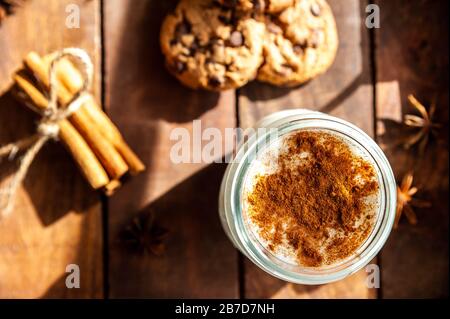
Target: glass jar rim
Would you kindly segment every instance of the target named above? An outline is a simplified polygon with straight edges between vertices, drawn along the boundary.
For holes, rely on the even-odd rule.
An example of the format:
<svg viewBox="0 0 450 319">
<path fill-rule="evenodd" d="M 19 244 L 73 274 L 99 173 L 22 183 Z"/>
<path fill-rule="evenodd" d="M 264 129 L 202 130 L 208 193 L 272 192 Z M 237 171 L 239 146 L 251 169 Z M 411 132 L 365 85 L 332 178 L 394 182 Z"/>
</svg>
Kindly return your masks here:
<svg viewBox="0 0 450 319">
<path fill-rule="evenodd" d="M 249 134 L 247 140 L 242 143 L 238 149 L 235 159 L 229 166 L 226 173 L 230 179 L 224 185 L 224 193 L 230 195 L 228 203 L 224 203 L 225 208 L 231 210 L 225 216 L 229 225 L 234 229 L 233 236 L 246 255 L 258 266 L 270 274 L 286 281 L 302 284 L 321 284 L 339 280 L 361 269 L 373 259 L 385 243 L 392 228 L 395 217 L 396 195 L 396 185 L 394 175 L 387 159 L 377 144 L 364 132 L 353 124 L 338 118 L 322 113 L 298 109 L 274 113 L 262 119 L 256 127 L 276 128 L 280 136 L 301 129 L 316 129 L 332 131 L 337 134 L 341 134 L 358 144 L 371 159 L 377 171 L 381 192 L 379 209 L 376 222 L 370 235 L 360 247 L 350 257 L 339 263 L 329 267 L 311 268 L 298 266 L 293 268 L 301 269 L 301 271 L 288 269 L 287 265 L 267 255 L 260 246 L 251 237 L 245 224 L 241 198 L 243 187 L 243 181 L 252 162 L 247 160 L 251 154 L 255 154 L 255 149 L 262 149 L 270 131 L 260 134 Z"/>
</svg>

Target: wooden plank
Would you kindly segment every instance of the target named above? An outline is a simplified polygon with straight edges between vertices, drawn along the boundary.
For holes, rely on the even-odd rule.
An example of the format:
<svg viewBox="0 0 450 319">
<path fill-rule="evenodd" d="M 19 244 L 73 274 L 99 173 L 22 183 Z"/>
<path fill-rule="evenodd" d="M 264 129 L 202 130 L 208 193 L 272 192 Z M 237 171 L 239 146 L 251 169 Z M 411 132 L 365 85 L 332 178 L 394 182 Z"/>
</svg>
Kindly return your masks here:
<svg viewBox="0 0 450 319">
<path fill-rule="evenodd" d="M 109 227 L 110 267 L 110 297 L 238 297 L 237 253 L 221 229 L 217 209 L 218 189 L 225 165 L 187 164 L 174 164 L 170 159 L 170 149 L 174 142 L 169 140 L 170 132 L 176 128 L 186 128 L 192 137 L 193 121 L 200 118 L 202 127 L 230 128 L 235 127 L 234 92 L 230 91 L 220 94 L 192 91 L 181 86 L 164 68 L 159 46 L 159 31 L 163 16 L 175 6 L 176 1 L 129 1 L 115 0 L 105 2 L 106 103 L 111 116 L 118 124 L 127 139 L 147 165 L 147 172 L 129 181 L 110 201 Z M 139 212 L 147 210 L 155 211 L 161 224 L 170 230 L 165 254 L 160 257 L 134 254 L 120 243 L 120 234 L 125 225 Z M 231 150 L 232 145 L 228 145 L 226 150 Z"/>
<path fill-rule="evenodd" d="M 69 155 L 60 144 L 48 143 L 33 162 L 23 187 L 19 190 L 14 211 L 12 215 L 0 221 L 0 298 L 67 297 L 90 298 L 103 296 L 103 285 L 101 205 L 98 194 L 94 193 L 78 171 Z M 35 127 L 35 116 L 12 98 L 10 91 L 12 73 L 22 65 L 21 60 L 28 51 L 33 50 L 43 54 L 67 46 L 77 46 L 87 50 L 94 60 L 96 68 L 95 93 L 100 93 L 100 53 L 99 40 L 100 34 L 99 1 L 85 1 L 35 0 L 26 2 L 23 7 L 17 9 L 16 14 L 5 19 L 0 27 L 0 145 L 34 133 Z M 80 266 L 81 289 L 67 289 L 65 285 L 66 266 L 73 263 Z M 65 25 L 66 15 L 65 8 L 70 3 L 77 4 L 81 10 L 80 29 L 68 29 Z M 0 164 L 0 187 L 5 185 L 9 180 L 13 165 L 5 161 Z"/>
<path fill-rule="evenodd" d="M 327 73 L 313 80 L 304 86 L 292 89 L 279 88 L 255 82 L 248 85 L 240 90 L 239 118 L 242 126 L 247 127 L 252 126 L 258 119 L 267 114 L 280 110 L 290 108 L 306 108 L 329 113 L 352 122 L 373 136 L 373 102 L 369 53 L 368 33 L 363 23 L 365 15 L 365 3 L 356 0 L 346 1 L 344 6 L 340 0 L 329 1 L 333 10 L 337 23 L 340 45 L 335 63 Z M 245 264 L 245 297 L 252 298 L 351 298 L 372 298 L 376 296 L 376 291 L 365 286 L 366 274 L 363 270 L 344 280 L 331 284 L 315 287 L 288 284 L 271 277 L 260 270 L 246 259 Z"/>
<path fill-rule="evenodd" d="M 448 121 L 448 50 L 448 1 L 389 1 L 379 0 L 378 4 L 381 12 L 381 28 L 376 31 L 376 57 L 378 138 L 381 142 L 399 180 L 410 168 L 415 170 L 415 179 L 414 183 L 422 187 L 416 197 L 432 202 L 432 208 L 415 208 L 419 223 L 415 226 L 409 225 L 405 219 L 401 221 L 399 227 L 391 236 L 381 255 L 382 269 L 382 297 L 387 298 L 415 298 L 448 297 L 448 227 L 449 223 L 448 210 Z M 394 145 L 409 134 L 401 124 L 403 115 L 414 113 L 407 100 L 407 94 L 413 94 L 428 107 L 435 97 L 437 105 L 436 118 L 439 122 L 447 122 L 441 132 L 440 142 L 431 143 L 423 157 L 418 156 L 416 150 L 407 151 Z"/>
</svg>

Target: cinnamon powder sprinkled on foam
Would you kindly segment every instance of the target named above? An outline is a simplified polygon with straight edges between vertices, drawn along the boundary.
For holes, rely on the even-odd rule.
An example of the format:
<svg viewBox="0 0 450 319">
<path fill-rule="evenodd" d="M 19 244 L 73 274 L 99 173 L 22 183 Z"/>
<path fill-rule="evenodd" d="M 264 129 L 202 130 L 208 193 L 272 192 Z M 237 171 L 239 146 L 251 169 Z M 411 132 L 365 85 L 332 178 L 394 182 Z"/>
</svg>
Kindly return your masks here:
<svg viewBox="0 0 450 319">
<path fill-rule="evenodd" d="M 373 166 L 360 156 L 356 155 L 346 143 L 334 135 L 320 131 L 297 131 L 285 139 L 286 150 L 277 156 L 278 169 L 274 172 L 266 175 L 257 175 L 253 189 L 247 194 L 248 206 L 248 214 L 251 222 L 257 226 L 259 236 L 266 242 L 269 249 L 276 253 L 283 245 L 295 253 L 298 264 L 309 267 L 318 267 L 332 264 L 351 255 L 365 241 L 373 227 L 376 214 L 374 207 L 367 197 L 378 194 L 378 184 Z M 302 157 L 300 162 L 293 159 Z"/>
</svg>

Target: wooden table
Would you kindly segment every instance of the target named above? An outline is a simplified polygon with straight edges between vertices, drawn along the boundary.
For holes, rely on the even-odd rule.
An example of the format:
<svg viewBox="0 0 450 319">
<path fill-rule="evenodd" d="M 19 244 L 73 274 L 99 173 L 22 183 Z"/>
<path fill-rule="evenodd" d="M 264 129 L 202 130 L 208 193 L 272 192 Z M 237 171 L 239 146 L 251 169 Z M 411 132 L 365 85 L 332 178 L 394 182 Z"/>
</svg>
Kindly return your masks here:
<svg viewBox="0 0 450 319">
<path fill-rule="evenodd" d="M 183 87 L 165 71 L 158 43 L 159 27 L 164 16 L 174 5 L 174 1 L 89 0 L 30 0 L 0 25 L 0 145 L 33 133 L 35 117 L 11 97 L 11 75 L 21 64 L 22 57 L 31 49 L 43 53 L 69 46 L 80 47 L 88 51 L 95 63 L 95 95 L 149 168 L 145 173 L 131 180 L 113 198 L 105 198 L 89 189 L 67 152 L 57 143 L 49 143 L 37 157 L 18 195 L 16 208 L 12 215 L 0 221 L 0 297 L 116 298 L 121 297 L 346 298 L 448 297 L 448 139 L 432 143 L 423 158 L 393 145 L 404 132 L 401 122 L 402 115 L 413 112 L 405 97 L 412 92 L 425 104 L 437 98 L 437 118 L 444 123 L 444 136 L 448 130 L 448 1 L 376 1 L 381 13 L 381 29 L 366 29 L 366 1 L 350 0 L 330 0 L 337 22 L 340 39 L 338 56 L 332 68 L 324 75 L 299 88 L 281 89 L 255 82 L 237 90 L 220 94 L 192 91 Z M 248 127 L 264 115 L 277 110 L 297 107 L 305 107 L 339 116 L 356 124 L 372 136 L 383 146 L 399 179 L 412 167 L 415 172 L 415 182 L 422 187 L 418 196 L 434 203 L 431 208 L 416 210 L 419 222 L 415 227 L 402 220 L 377 259 L 382 274 L 381 289 L 367 289 L 365 270 L 339 282 L 315 287 L 287 284 L 265 274 L 235 250 L 221 228 L 217 211 L 217 196 L 225 164 L 173 164 L 168 157 L 172 143 L 168 136 L 173 128 L 182 127 L 192 131 L 193 120 L 202 119 L 202 127 L 232 128 L 237 126 Z M 119 235 L 124 226 L 135 216 L 149 210 L 156 214 L 158 222 L 170 231 L 163 256 L 141 255 L 124 248 Z M 66 264 L 79 264 L 81 275 L 81 289 L 66 289 Z M 66 6 L 70 3 L 78 4 L 81 15 L 80 29 L 66 28 Z M 14 165 L 4 161 L 0 167 L 1 186 L 8 181 Z M 224 154 L 232 150 L 233 145 L 225 145 Z"/>
</svg>

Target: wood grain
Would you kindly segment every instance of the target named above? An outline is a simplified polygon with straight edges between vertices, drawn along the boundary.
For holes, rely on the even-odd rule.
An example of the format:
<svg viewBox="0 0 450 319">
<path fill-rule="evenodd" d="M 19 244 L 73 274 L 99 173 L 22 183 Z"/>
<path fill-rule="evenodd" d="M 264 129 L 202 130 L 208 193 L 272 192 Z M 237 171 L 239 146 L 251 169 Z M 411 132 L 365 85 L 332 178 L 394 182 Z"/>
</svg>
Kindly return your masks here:
<svg viewBox="0 0 450 319">
<path fill-rule="evenodd" d="M 21 58 L 32 49 L 42 54 L 67 46 L 78 46 L 86 49 L 93 59 L 96 68 L 94 92 L 100 101 L 102 80 L 107 110 L 148 168 L 144 174 L 131 178 L 103 209 L 98 195 L 92 191 L 79 172 L 69 155 L 59 143 L 49 143 L 37 157 L 19 193 L 13 215 L 0 221 L 0 297 L 15 298 L 57 297 L 70 298 L 130 297 L 325 298 L 389 298 L 448 297 L 448 40 L 448 2 L 443 0 L 406 1 L 377 0 L 381 14 L 381 29 L 374 30 L 375 42 L 374 61 L 370 59 L 369 32 L 364 26 L 366 0 L 330 0 L 338 25 L 340 48 L 334 65 L 327 73 L 298 88 L 285 89 L 254 82 L 236 92 L 230 91 L 219 94 L 192 91 L 183 87 L 165 71 L 158 41 L 160 23 L 177 1 L 85 0 L 32 0 L 5 19 L 0 27 L 0 145 L 34 133 L 36 117 L 13 98 L 10 90 L 12 73 L 22 65 Z M 393 232 L 381 255 L 382 289 L 378 291 L 366 288 L 364 270 L 340 282 L 318 286 L 291 285 L 269 276 L 237 253 L 221 229 L 216 208 L 219 184 L 226 165 L 201 163 L 175 164 L 170 160 L 171 146 L 170 133 L 177 128 L 186 128 L 192 137 L 194 129 L 193 120 L 200 119 L 202 128 L 218 127 L 221 131 L 238 123 L 243 127 L 251 126 L 264 115 L 283 109 L 303 107 L 329 113 L 351 121 L 376 138 L 385 150 L 398 178 L 412 168 L 415 172 L 415 182 L 420 188 L 417 197 L 432 201 L 430 209 L 416 209 L 419 222 L 415 227 L 402 220 L 398 230 Z M 428 106 L 435 97 L 438 106 L 437 119 L 444 125 L 439 138 L 431 143 L 424 157 L 394 146 L 409 133 L 399 124 L 403 115 L 412 111 L 405 97 L 411 93 Z M 120 233 L 133 217 L 146 211 L 155 212 L 158 223 L 170 231 L 163 256 L 142 255 L 125 248 Z M 79 264 L 81 272 L 81 289 L 65 288 L 65 266 L 71 263 Z M 65 27 L 66 5 L 76 3 L 81 8 L 81 29 L 69 29 Z M 3 161 L 0 165 L 0 188 L 10 180 L 14 167 L 11 162 Z M 108 235 L 107 250 L 103 257 L 102 245 L 103 231 Z M 102 229 L 102 209 L 106 212 L 107 229 Z M 231 150 L 233 145 L 225 145 L 219 158 Z M 104 14 L 104 30 L 102 39 L 100 13 Z M 105 59 L 102 78 L 102 45 Z M 103 283 L 103 264 L 108 272 Z M 374 88 L 372 77 L 378 82 Z"/>
<path fill-rule="evenodd" d="M 343 6 L 340 0 L 329 1 L 335 15 L 340 40 L 340 44 L 335 63 L 327 73 L 298 88 L 288 89 L 279 88 L 256 82 L 250 84 L 240 90 L 239 103 L 239 119 L 242 127 L 252 126 L 258 119 L 267 114 L 289 108 L 305 108 L 322 111 L 342 118 L 354 123 L 373 137 L 373 86 L 371 82 L 371 73 L 369 61 L 369 50 L 368 33 L 363 23 L 365 15 L 365 1 L 349 0 Z M 245 297 L 252 298 L 370 298 L 376 297 L 376 290 L 366 288 L 366 274 L 363 270 L 344 280 L 331 284 L 315 287 L 287 284 L 268 275 L 245 259 Z"/>
<path fill-rule="evenodd" d="M 234 91 L 229 91 L 221 94 L 192 91 L 181 86 L 165 69 L 159 46 L 159 30 L 163 17 L 175 5 L 176 1 L 130 1 L 115 0 L 105 2 L 105 57 L 106 61 L 105 88 L 107 110 L 147 167 L 147 171 L 133 179 L 111 198 L 109 205 L 109 262 L 110 297 L 168 297 L 172 298 L 187 297 L 238 297 L 237 253 L 221 229 L 217 210 L 218 190 L 225 164 L 174 164 L 170 158 L 170 150 L 174 143 L 169 137 L 173 129 L 184 128 L 193 133 L 193 120 L 200 119 L 202 128 L 215 127 L 221 130 L 235 126 Z M 160 257 L 136 254 L 122 246 L 120 234 L 126 224 L 136 215 L 149 210 L 155 213 L 160 223 L 170 231 L 166 244 L 166 252 Z M 229 144 L 222 155 L 233 147 Z"/>
<path fill-rule="evenodd" d="M 387 298 L 415 298 L 448 297 L 448 227 L 449 223 L 448 210 L 448 83 L 448 1 L 383 1 L 377 1 L 381 14 L 381 28 L 376 30 L 376 55 L 378 140 L 382 145 L 393 167 L 396 176 L 399 181 L 408 170 L 415 170 L 415 183 L 420 189 L 416 197 L 428 200 L 433 204 L 431 208 L 415 208 L 419 223 L 415 226 L 409 225 L 405 219 L 401 220 L 399 228 L 392 233 L 381 255 L 382 271 L 382 297 Z M 420 157 L 416 149 L 407 151 L 395 145 L 413 132 L 407 130 L 400 124 L 405 114 L 415 113 L 407 101 L 407 94 L 413 94 L 428 107 L 434 98 L 437 105 L 436 118 L 443 126 L 438 139 L 432 140 L 424 156 Z"/>
<path fill-rule="evenodd" d="M 103 296 L 102 272 L 102 240 L 101 207 L 98 195 L 92 191 L 79 172 L 69 155 L 59 143 L 48 143 L 36 158 L 31 167 L 24 184 L 19 191 L 14 211 L 10 216 L 0 221 L 0 298 L 66 297 L 89 298 L 98 298 Z M 42 54 L 67 46 L 78 46 L 87 50 L 94 60 L 96 71 L 95 92 L 99 93 L 100 37 L 99 1 L 84 1 L 34 0 L 17 9 L 15 14 L 6 18 L 0 27 L 0 144 L 11 142 L 34 132 L 36 117 L 22 105 L 14 100 L 10 91 L 12 73 L 22 65 L 21 60 L 29 50 L 35 50 Z M 68 3 L 78 4 L 81 10 L 81 23 L 79 29 L 69 29 L 65 27 L 66 14 L 65 9 Z M 73 263 L 79 264 L 81 284 L 80 289 L 67 289 L 65 285 L 66 266 Z M 14 165 L 3 160 L 0 171 L 0 185 L 4 187 L 10 179 Z"/>
</svg>

